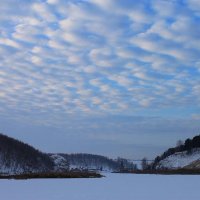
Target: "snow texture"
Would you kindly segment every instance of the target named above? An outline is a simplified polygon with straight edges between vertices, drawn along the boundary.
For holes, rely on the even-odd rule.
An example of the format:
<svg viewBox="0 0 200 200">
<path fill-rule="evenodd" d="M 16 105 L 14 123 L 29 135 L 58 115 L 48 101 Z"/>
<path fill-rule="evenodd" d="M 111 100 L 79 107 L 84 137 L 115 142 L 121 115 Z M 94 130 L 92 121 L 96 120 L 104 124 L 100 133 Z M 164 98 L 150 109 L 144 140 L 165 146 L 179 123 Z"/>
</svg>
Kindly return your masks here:
<svg viewBox="0 0 200 200">
<path fill-rule="evenodd" d="M 64 171 L 69 169 L 69 165 L 66 159 L 62 156 L 58 154 L 54 154 L 49 157 L 53 160 L 55 166 L 54 169 L 56 171 Z"/>
<path fill-rule="evenodd" d="M 192 163 L 192 162 L 200 159 L 200 150 L 199 148 L 197 149 L 193 149 L 189 154 L 187 151 L 179 152 L 176 153 L 160 161 L 160 162 L 157 167 L 158 168 L 169 168 L 171 169 L 182 168 Z"/>
<path fill-rule="evenodd" d="M 1 199 L 8 200 L 62 200 L 66 199 L 73 200 L 134 200 L 189 200 L 187 199 L 196 200 L 200 200 L 200 194 L 199 190 L 200 180 L 199 176 L 194 176 L 186 175 L 188 176 L 176 175 L 171 176 L 163 175 L 145 175 L 123 174 L 111 174 L 111 173 L 105 175 L 108 177 L 93 179 L 40 179 L 23 181 L 21 180 L 0 180 L 0 187 Z"/>
</svg>

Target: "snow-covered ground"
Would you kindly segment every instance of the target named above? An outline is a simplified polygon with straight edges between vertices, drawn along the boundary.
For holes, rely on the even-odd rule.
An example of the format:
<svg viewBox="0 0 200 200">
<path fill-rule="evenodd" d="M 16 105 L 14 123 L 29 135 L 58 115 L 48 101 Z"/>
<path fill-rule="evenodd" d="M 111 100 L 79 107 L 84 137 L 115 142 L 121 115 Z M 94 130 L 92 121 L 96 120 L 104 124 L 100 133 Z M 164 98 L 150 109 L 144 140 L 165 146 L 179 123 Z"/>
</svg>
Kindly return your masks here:
<svg viewBox="0 0 200 200">
<path fill-rule="evenodd" d="M 26 180 L 25 181 L 19 180 L 0 180 L 0 192 L 2 200 L 63 200 L 67 199 L 72 200 L 133 200 L 187 200 L 189 199 L 194 200 L 200 200 L 200 194 L 199 190 L 200 180 L 200 176 L 193 176 L 185 175 L 187 176 L 175 175 L 171 176 L 163 175 L 144 175 L 122 174 L 107 174 L 105 178 L 95 179 L 48 179 Z"/>
<path fill-rule="evenodd" d="M 180 168 L 184 167 L 188 165 L 194 161 L 199 160 L 200 158 L 200 150 L 199 148 L 197 149 L 193 149 L 191 153 L 189 155 L 186 151 L 182 152 L 178 152 L 170 156 L 169 156 L 163 160 L 159 162 L 158 168 L 162 167 L 169 168 Z"/>
</svg>

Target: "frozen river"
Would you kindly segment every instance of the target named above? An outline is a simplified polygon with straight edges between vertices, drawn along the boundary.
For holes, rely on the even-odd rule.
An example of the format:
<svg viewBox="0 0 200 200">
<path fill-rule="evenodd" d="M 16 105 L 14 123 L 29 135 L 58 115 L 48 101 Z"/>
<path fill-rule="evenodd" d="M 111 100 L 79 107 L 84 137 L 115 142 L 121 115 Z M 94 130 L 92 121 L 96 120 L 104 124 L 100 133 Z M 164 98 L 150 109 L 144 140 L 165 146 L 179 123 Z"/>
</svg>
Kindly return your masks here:
<svg viewBox="0 0 200 200">
<path fill-rule="evenodd" d="M 2 200 L 127 200 L 189 200 L 200 200 L 200 176 L 193 176 L 185 175 L 187 176 L 176 175 L 172 176 L 152 175 L 143 175 L 121 174 L 107 174 L 105 178 L 95 179 L 48 179 L 26 180 L 0 180 L 0 195 Z"/>
</svg>

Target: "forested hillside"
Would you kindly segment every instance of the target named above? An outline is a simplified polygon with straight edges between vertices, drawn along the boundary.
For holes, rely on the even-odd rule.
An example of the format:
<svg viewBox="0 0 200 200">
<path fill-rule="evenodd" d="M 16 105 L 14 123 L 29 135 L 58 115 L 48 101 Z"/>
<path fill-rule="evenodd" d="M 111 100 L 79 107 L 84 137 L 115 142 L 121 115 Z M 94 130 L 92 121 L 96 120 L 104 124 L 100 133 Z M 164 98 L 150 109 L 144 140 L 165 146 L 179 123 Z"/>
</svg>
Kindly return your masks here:
<svg viewBox="0 0 200 200">
<path fill-rule="evenodd" d="M 78 153 L 76 154 L 60 154 L 69 162 L 70 168 L 77 168 L 90 169 L 107 170 L 115 170 L 119 169 L 119 163 L 113 160 L 103 156 L 90 154 Z"/>
<path fill-rule="evenodd" d="M 68 154 L 63 153 L 57 154 L 46 154 L 39 151 L 29 145 L 17 140 L 2 134 L 0 134 L 0 174 L 17 174 L 26 173 L 49 172 L 65 172 L 71 170 L 88 170 L 117 171 L 125 169 L 131 169 L 134 167 L 133 163 L 123 158 L 119 158 L 114 160 L 101 155 L 85 154 L 84 153 Z"/>
<path fill-rule="evenodd" d="M 37 150 L 29 145 L 15 139 L 14 139 L 2 134 L 0 134 L 0 173 L 11 174 L 23 173 L 34 172 L 43 172 L 51 170 L 53 170 L 54 166 L 54 164 L 47 154 L 45 154 Z"/>
</svg>

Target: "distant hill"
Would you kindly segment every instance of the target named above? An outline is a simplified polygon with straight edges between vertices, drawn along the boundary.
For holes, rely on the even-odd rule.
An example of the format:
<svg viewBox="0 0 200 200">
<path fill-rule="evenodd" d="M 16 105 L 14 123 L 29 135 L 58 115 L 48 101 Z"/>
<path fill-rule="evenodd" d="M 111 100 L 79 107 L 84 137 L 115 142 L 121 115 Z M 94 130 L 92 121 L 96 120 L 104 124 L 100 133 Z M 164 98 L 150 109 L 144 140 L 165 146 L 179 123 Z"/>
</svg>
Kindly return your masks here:
<svg viewBox="0 0 200 200">
<path fill-rule="evenodd" d="M 93 170 L 104 171 L 108 171 L 112 172 L 113 171 L 117 171 L 121 169 L 123 165 L 124 170 L 125 169 L 132 169 L 136 167 L 136 165 L 131 161 L 123 158 L 111 159 L 107 157 L 101 155 L 97 155 L 84 153 L 80 153 L 68 154 L 60 153 L 58 154 L 49 154 L 49 156 L 53 159 L 57 166 L 59 166 L 62 170 L 62 168 L 67 165 L 62 163 L 68 163 L 68 166 L 70 170 Z"/>
<path fill-rule="evenodd" d="M 62 156 L 68 161 L 71 169 L 76 169 L 74 168 L 83 169 L 98 170 L 109 171 L 113 171 L 119 169 L 119 165 L 120 166 L 118 162 L 103 156 L 99 155 L 87 154 L 82 153 L 78 153 L 76 154 L 59 154 Z"/>
<path fill-rule="evenodd" d="M 200 159 L 200 135 L 198 135 L 190 139 L 186 139 L 184 143 L 180 145 L 173 148 L 170 148 L 161 155 L 156 157 L 152 165 L 154 169 L 174 169 L 181 168 L 196 169 L 200 169 L 199 161 Z"/>
<path fill-rule="evenodd" d="M 43 172 L 53 170 L 54 166 L 54 164 L 47 154 L 45 154 L 37 150 L 29 145 L 17 140 L 2 134 L 0 134 L 0 173 L 3 174 L 16 174 L 34 172 Z"/>
</svg>

